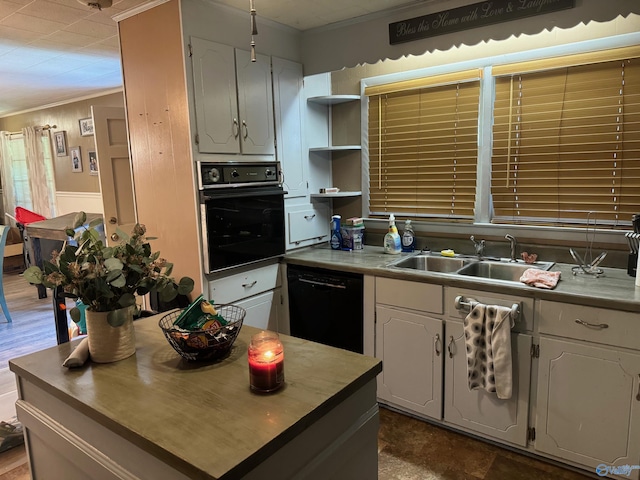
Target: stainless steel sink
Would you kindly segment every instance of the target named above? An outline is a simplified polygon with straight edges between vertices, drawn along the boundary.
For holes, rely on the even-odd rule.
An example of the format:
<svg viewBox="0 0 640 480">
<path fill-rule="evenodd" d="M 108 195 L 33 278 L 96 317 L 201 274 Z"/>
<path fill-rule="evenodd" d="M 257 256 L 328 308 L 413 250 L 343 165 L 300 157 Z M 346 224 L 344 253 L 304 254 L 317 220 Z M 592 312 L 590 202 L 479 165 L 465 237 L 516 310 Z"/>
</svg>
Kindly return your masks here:
<svg viewBox="0 0 640 480">
<path fill-rule="evenodd" d="M 512 263 L 496 261 L 488 261 L 484 260 L 467 265 L 456 272 L 463 275 L 479 277 L 498 280 L 518 282 L 524 271 L 530 268 L 538 268 L 544 270 L 549 270 L 554 264 L 554 262 L 537 262 L 533 264 L 519 263 Z"/>
<path fill-rule="evenodd" d="M 389 266 L 403 268 L 409 268 L 417 270 L 426 271 L 446 273 L 454 273 L 463 267 L 477 261 L 474 259 L 437 256 L 423 254 L 419 254 L 404 258 L 388 265 Z"/>
</svg>

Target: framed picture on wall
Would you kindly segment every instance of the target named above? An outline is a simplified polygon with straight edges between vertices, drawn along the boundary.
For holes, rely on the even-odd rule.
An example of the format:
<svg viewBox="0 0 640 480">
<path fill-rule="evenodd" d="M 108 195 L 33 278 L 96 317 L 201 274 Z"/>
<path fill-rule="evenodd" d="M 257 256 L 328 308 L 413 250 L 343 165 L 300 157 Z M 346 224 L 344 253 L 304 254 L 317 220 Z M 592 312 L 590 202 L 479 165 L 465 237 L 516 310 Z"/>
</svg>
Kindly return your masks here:
<svg viewBox="0 0 640 480">
<path fill-rule="evenodd" d="M 88 154 L 90 171 L 90 175 L 98 175 L 97 153 L 94 151 L 89 151 Z"/>
<path fill-rule="evenodd" d="M 54 138 L 56 155 L 60 157 L 61 156 L 68 156 L 65 135 L 65 131 L 54 132 Z"/>
<path fill-rule="evenodd" d="M 93 120 L 91 117 L 87 117 L 79 120 L 79 124 L 80 132 L 81 136 L 90 136 L 94 134 L 94 131 Z"/>
<path fill-rule="evenodd" d="M 72 166 L 72 172 L 77 173 L 82 172 L 82 163 L 80 147 L 73 147 L 70 149 Z"/>
</svg>

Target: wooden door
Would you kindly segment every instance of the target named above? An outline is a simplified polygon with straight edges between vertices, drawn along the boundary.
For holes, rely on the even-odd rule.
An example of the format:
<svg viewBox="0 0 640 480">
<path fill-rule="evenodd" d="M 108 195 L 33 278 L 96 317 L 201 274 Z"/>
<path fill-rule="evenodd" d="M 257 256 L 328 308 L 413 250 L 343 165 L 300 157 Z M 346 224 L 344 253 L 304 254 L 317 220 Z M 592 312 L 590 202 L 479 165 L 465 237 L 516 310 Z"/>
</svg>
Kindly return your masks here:
<svg viewBox="0 0 640 480">
<path fill-rule="evenodd" d="M 97 156 L 98 171 L 102 200 L 107 243 L 118 243 L 119 237 L 116 232 L 118 228 L 127 233 L 131 232 L 136 220 L 134 192 L 124 107 L 91 106 L 91 111 L 94 127 L 94 137 Z"/>
<path fill-rule="evenodd" d="M 423 315 L 385 307 L 378 305 L 376 309 L 376 357 L 383 361 L 383 371 L 378 377 L 378 396 L 383 403 L 387 402 L 415 413 L 440 420 L 442 416 L 442 365 L 443 350 L 442 346 L 443 326 L 441 320 Z"/>
<path fill-rule="evenodd" d="M 540 451 L 596 469 L 599 465 L 612 466 L 636 465 L 640 456 L 640 403 L 638 399 L 640 372 L 640 355 L 592 345 L 541 337 L 538 378 L 536 432 L 535 448 Z M 639 478 L 638 470 L 633 470 L 630 476 L 623 475 L 619 478 Z"/>
<path fill-rule="evenodd" d="M 191 59 L 193 70 L 194 94 L 197 133 L 198 137 L 198 152 L 203 153 L 240 153 L 240 145 L 239 141 L 240 129 L 237 100 L 234 52 L 232 47 L 195 37 L 191 37 Z"/>
<path fill-rule="evenodd" d="M 482 390 L 470 390 L 468 384 L 467 363 L 463 325 L 455 322 L 447 322 L 446 329 L 445 356 L 445 382 L 444 415 L 445 421 L 492 437 L 526 447 L 527 443 L 528 417 L 531 365 L 531 349 L 532 337 L 528 335 L 512 333 L 512 365 L 513 393 L 511 399 L 501 400 L 495 394 Z"/>
</svg>

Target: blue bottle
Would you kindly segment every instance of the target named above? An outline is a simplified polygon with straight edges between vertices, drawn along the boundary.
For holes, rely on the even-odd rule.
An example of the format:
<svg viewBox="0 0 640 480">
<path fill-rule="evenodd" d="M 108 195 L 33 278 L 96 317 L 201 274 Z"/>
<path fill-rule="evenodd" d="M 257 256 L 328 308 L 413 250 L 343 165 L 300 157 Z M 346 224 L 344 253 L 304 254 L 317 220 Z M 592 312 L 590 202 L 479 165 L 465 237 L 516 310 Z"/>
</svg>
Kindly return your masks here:
<svg viewBox="0 0 640 480">
<path fill-rule="evenodd" d="M 413 252 L 415 249 L 415 234 L 410 219 L 405 220 L 405 224 L 401 240 L 402 248 L 401 246 L 402 252 Z"/>
<path fill-rule="evenodd" d="M 341 220 L 341 215 L 333 215 L 331 225 L 331 236 L 330 241 L 331 249 L 336 250 L 342 250 Z"/>
</svg>

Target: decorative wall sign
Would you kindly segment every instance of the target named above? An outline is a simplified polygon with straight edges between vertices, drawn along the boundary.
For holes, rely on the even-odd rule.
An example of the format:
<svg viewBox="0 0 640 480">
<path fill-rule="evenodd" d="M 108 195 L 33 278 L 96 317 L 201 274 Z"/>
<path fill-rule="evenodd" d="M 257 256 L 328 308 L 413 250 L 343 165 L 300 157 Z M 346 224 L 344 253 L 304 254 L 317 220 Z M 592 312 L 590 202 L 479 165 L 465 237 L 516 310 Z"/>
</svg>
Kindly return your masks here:
<svg viewBox="0 0 640 480">
<path fill-rule="evenodd" d="M 391 45 L 412 41 L 420 39 L 518 19 L 566 9 L 574 8 L 575 0 L 494 0 L 481 2 L 415 18 L 389 24 L 389 41 Z"/>
<path fill-rule="evenodd" d="M 79 120 L 79 124 L 80 132 L 81 136 L 90 136 L 94 134 L 94 128 L 93 121 L 92 117 L 88 117 Z"/>
</svg>

